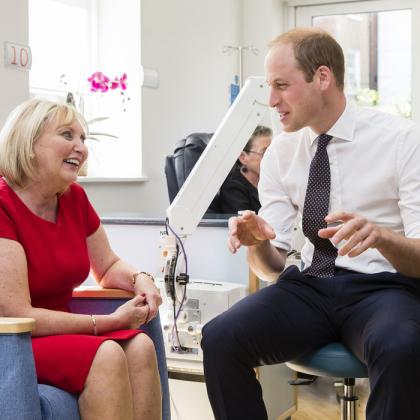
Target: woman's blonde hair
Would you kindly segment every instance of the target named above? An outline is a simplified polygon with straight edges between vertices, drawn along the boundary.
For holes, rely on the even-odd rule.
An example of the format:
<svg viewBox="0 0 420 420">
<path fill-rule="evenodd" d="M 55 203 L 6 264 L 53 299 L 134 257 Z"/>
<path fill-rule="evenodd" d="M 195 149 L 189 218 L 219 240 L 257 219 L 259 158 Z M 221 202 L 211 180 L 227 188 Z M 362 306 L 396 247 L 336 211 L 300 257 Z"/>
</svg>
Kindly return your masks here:
<svg viewBox="0 0 420 420">
<path fill-rule="evenodd" d="M 20 187 L 24 187 L 29 180 L 35 179 L 36 173 L 35 167 L 36 163 L 34 152 L 34 145 L 49 123 L 53 122 L 60 126 L 70 125 L 77 120 L 87 132 L 86 123 L 84 119 L 73 106 L 40 99 L 31 99 L 19 105 L 9 114 L 5 124 L 0 132 L 0 175 L 5 177 L 8 181 Z"/>
</svg>

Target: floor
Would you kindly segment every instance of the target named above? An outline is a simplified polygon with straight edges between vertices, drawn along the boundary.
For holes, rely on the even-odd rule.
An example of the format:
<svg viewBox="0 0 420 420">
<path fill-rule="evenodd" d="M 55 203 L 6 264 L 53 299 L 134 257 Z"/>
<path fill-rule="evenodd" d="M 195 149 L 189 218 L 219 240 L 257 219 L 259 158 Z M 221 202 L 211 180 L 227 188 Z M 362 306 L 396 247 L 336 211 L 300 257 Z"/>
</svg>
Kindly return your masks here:
<svg viewBox="0 0 420 420">
<path fill-rule="evenodd" d="M 336 389 L 334 386 L 335 379 L 331 378 L 320 377 L 312 384 L 298 387 L 298 411 L 292 416 L 292 420 L 340 420 L 340 405 L 336 398 Z M 356 382 L 356 393 L 359 397 L 358 412 L 357 420 L 365 420 L 365 411 L 366 403 L 369 393 L 369 385 L 367 379 L 358 379 Z"/>
</svg>

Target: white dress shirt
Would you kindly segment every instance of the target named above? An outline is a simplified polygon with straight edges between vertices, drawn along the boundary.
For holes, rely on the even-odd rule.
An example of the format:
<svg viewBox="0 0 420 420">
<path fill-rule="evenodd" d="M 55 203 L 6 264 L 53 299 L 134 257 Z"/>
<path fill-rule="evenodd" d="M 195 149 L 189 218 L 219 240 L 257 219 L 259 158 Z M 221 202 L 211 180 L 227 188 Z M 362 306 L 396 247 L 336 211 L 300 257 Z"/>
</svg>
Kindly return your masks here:
<svg viewBox="0 0 420 420">
<path fill-rule="evenodd" d="M 330 162 L 331 174 L 330 212 L 341 211 L 357 213 L 379 226 L 385 227 L 409 238 L 420 238 L 420 132 L 413 122 L 371 109 L 359 108 L 348 102 L 344 112 L 327 134 L 333 136 L 327 148 Z M 262 161 L 259 188 L 259 195 L 262 206 L 259 213 L 275 230 L 276 238 L 272 241 L 273 245 L 287 251 L 291 249 L 293 230 L 297 218 L 302 216 L 310 165 L 317 146 L 317 135 L 308 127 L 292 133 L 283 132 L 273 140 Z M 385 271 L 395 272 L 393 266 L 375 249 L 369 249 L 357 257 L 337 256 L 336 266 L 364 273 L 373 273 Z M 313 245 L 306 239 L 302 252 L 302 259 L 305 265 L 310 265 L 313 253 Z"/>
</svg>

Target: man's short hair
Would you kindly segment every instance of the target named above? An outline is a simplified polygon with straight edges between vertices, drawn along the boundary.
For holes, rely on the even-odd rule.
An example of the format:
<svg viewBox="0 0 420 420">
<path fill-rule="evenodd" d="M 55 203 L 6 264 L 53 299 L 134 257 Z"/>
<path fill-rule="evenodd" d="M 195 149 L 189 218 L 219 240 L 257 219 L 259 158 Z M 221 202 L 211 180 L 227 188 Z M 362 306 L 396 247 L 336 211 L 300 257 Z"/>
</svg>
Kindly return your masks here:
<svg viewBox="0 0 420 420">
<path fill-rule="evenodd" d="M 317 28 L 296 28 L 282 34 L 273 39 L 269 44 L 269 49 L 280 44 L 290 44 L 293 48 L 298 67 L 303 73 L 307 82 L 311 82 L 316 71 L 321 66 L 326 66 L 331 69 L 335 77 L 337 87 L 344 90 L 344 75 L 345 71 L 344 56 L 342 48 L 334 38 L 326 32 Z"/>
<path fill-rule="evenodd" d="M 29 181 L 35 179 L 36 175 L 36 161 L 34 153 L 34 145 L 49 123 L 53 122 L 60 126 L 65 125 L 70 125 L 76 120 L 86 129 L 86 124 L 83 118 L 72 105 L 65 104 L 61 104 L 45 100 L 37 99 L 31 99 L 19 105 L 12 111 L 0 133 L 0 175 L 3 176 L 12 183 L 20 187 L 24 187 Z"/>
</svg>

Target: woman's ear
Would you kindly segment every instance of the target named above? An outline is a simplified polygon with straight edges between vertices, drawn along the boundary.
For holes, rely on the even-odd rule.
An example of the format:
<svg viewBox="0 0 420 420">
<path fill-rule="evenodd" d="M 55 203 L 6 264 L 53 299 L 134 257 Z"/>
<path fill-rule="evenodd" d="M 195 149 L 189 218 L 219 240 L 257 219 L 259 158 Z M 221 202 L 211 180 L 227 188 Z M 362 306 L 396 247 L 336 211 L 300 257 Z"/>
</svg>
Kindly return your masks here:
<svg viewBox="0 0 420 420">
<path fill-rule="evenodd" d="M 242 165 L 245 165 L 247 161 L 247 156 L 248 156 L 246 152 L 242 151 L 241 152 L 238 159 Z"/>
</svg>

